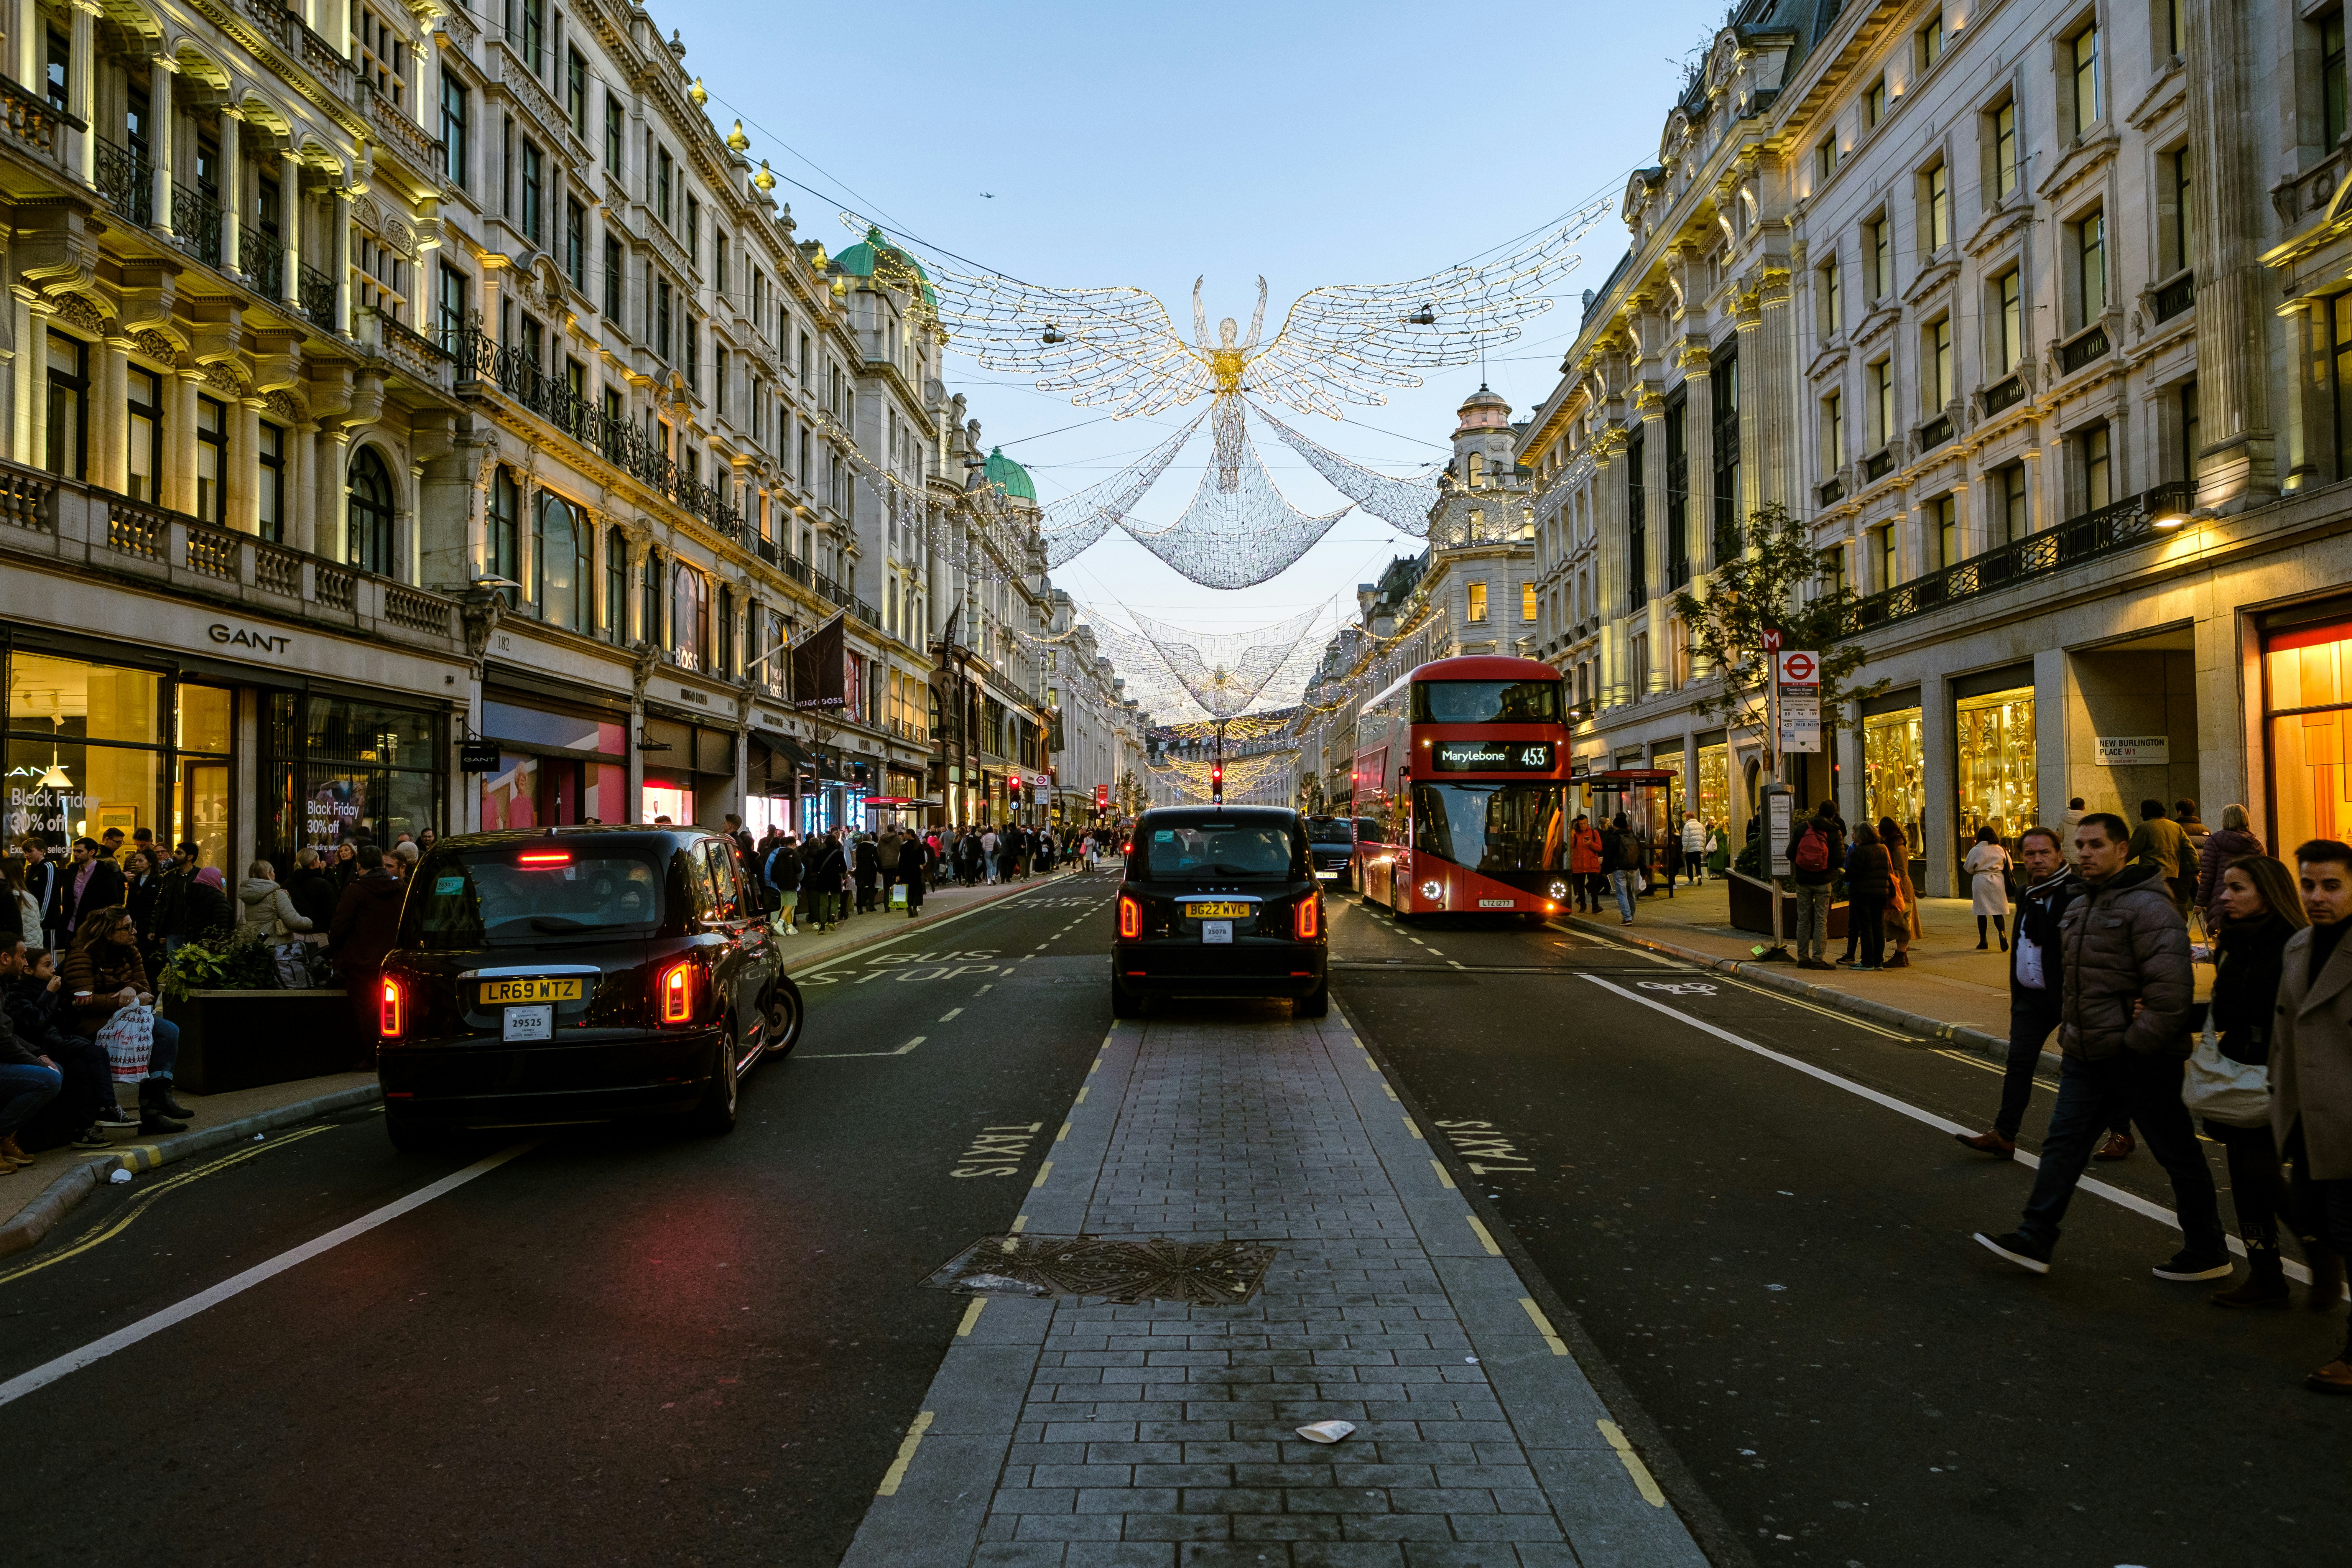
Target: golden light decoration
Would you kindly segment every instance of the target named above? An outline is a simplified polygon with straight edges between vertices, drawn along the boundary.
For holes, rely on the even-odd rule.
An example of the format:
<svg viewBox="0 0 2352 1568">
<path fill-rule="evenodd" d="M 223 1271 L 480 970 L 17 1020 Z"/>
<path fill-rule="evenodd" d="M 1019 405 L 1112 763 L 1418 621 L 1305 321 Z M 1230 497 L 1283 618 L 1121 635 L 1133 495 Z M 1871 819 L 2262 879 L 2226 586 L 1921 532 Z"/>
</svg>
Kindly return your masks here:
<svg viewBox="0 0 2352 1568">
<path fill-rule="evenodd" d="M 706 105 L 709 96 L 700 77 L 697 76 L 690 85 L 688 95 L 692 102 L 699 109 Z"/>
</svg>

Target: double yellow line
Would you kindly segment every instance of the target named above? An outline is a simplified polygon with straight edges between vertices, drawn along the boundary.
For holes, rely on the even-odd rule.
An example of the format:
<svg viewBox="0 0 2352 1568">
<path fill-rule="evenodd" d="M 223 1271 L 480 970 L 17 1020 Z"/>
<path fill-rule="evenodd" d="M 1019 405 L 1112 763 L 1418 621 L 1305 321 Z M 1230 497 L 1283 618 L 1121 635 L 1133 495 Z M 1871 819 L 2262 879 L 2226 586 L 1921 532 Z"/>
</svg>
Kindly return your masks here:
<svg viewBox="0 0 2352 1568">
<path fill-rule="evenodd" d="M 0 1286 L 91 1250 L 122 1233 L 161 1198 L 176 1190 L 275 1150 L 317 1134 L 333 1130 L 343 1123 L 323 1123 L 298 1130 L 259 1145 L 250 1145 L 233 1153 L 154 1184 L 135 1197 L 117 1218 L 65 1250 L 0 1275 Z"/>
</svg>

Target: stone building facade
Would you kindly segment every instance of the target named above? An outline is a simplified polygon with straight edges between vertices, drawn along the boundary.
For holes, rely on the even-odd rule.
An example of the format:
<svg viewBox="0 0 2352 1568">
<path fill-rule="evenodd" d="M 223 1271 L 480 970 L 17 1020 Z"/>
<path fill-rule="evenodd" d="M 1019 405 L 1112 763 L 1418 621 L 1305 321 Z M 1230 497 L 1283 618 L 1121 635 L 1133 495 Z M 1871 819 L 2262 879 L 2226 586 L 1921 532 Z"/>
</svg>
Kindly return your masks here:
<svg viewBox="0 0 2352 1568">
<path fill-rule="evenodd" d="M 1701 813 L 1741 826 L 1770 766 L 1759 736 L 1707 727 L 1691 706 L 1708 683 L 1670 608 L 1675 589 L 1707 575 L 1750 512 L 1782 506 L 1811 531 L 1827 587 L 1860 595 L 1851 626 L 1885 691 L 1841 714 L 1822 756 L 1788 759 L 1787 776 L 1810 797 L 1834 793 L 1848 817 L 1895 817 L 1911 830 L 1933 892 L 1958 887 L 1957 860 L 1981 826 L 2010 838 L 2077 798 L 2131 816 L 2142 798 L 2244 804 L 2266 840 L 2288 844 L 2343 827 L 2336 658 L 2352 626 L 2341 526 L 2352 444 L 2339 417 L 2336 344 L 2352 342 L 2352 300 L 2343 300 L 2346 74 L 2339 13 L 2288 4 L 1888 3 L 1747 0 L 1667 112 L 1657 164 L 1633 176 L 1622 203 L 1630 251 L 1588 305 L 1581 331 L 1518 447 L 1535 476 L 1543 648 L 1586 702 L 1579 757 L 1679 768 Z"/>
</svg>

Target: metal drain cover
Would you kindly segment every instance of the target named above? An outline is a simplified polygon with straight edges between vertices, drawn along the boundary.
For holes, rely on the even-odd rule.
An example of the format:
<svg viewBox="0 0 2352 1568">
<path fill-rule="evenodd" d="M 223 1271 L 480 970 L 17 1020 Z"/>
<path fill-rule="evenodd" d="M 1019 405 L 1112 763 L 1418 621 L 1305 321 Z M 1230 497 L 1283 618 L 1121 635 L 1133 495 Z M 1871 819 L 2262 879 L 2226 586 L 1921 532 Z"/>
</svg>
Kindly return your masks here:
<svg viewBox="0 0 2352 1568">
<path fill-rule="evenodd" d="M 1120 1305 L 1161 1300 L 1197 1306 L 1236 1305 L 1251 1300 L 1261 1289 L 1276 1248 L 1246 1242 L 1184 1243 L 1158 1239 L 1006 1233 L 980 1239 L 923 1280 L 927 1286 L 969 1295 L 1066 1298 L 1100 1297 Z"/>
</svg>

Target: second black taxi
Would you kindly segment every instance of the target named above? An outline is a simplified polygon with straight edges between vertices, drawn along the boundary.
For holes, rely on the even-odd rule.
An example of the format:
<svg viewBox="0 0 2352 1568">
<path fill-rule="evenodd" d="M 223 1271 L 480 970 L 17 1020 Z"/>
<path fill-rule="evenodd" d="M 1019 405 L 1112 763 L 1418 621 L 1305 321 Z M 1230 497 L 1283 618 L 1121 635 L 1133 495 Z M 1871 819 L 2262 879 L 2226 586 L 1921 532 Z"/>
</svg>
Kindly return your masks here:
<svg viewBox="0 0 2352 1568">
<path fill-rule="evenodd" d="M 1323 904 L 1304 820 L 1297 811 L 1271 807 L 1189 806 L 1147 810 L 1135 823 L 1117 904 L 1117 927 L 1112 953 L 1112 1003 L 1115 1016 L 1137 1017 L 1151 995 L 1290 997 L 1295 1016 L 1321 1017 L 1328 1011 L 1328 950 Z"/>
</svg>

